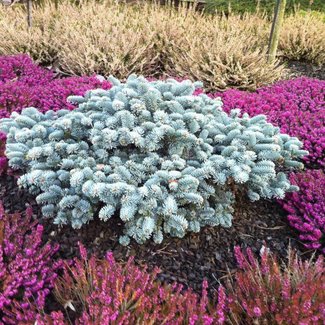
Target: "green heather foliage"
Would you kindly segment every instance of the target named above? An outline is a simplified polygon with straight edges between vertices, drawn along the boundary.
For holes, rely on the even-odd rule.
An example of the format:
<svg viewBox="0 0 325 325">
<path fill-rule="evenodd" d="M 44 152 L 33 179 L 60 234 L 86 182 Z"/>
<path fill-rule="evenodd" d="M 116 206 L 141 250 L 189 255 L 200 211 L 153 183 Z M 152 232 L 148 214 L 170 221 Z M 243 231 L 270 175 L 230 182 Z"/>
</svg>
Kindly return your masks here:
<svg viewBox="0 0 325 325">
<path fill-rule="evenodd" d="M 301 150 L 302 144 L 298 139 L 281 133 L 278 128 L 266 122 L 265 116 L 261 115 L 251 118 L 245 113 L 241 118 L 239 110 L 232 110 L 229 115 L 222 110 L 221 99 L 212 99 L 204 94 L 193 96 L 194 90 L 202 85 L 186 80 L 181 82 L 171 79 L 164 81 L 148 81 L 144 78 L 131 75 L 124 84 L 110 76 L 113 87 L 109 90 L 98 89 L 90 91 L 84 96 L 72 96 L 68 100 L 79 104 L 78 108 L 72 111 L 66 110 L 40 112 L 35 108 L 25 108 L 21 114 L 12 113 L 11 118 L 1 120 L 0 127 L 7 135 L 6 153 L 11 167 L 22 169 L 25 173 L 19 178 L 19 185 L 30 190 L 42 206 L 43 216 L 53 217 L 56 224 L 70 224 L 77 229 L 92 219 L 98 213 L 100 219 L 107 220 L 116 213 L 125 224 L 125 235 L 119 238 L 122 244 L 127 245 L 131 237 L 141 244 L 151 237 L 157 243 L 162 242 L 164 233 L 183 238 L 187 231 L 198 232 L 203 225 L 231 227 L 234 197 L 243 191 L 253 200 L 264 198 L 284 198 L 285 192 L 296 190 L 296 186 L 291 186 L 285 174 L 287 170 L 303 168 L 303 163 L 296 161 L 308 153 Z"/>
</svg>

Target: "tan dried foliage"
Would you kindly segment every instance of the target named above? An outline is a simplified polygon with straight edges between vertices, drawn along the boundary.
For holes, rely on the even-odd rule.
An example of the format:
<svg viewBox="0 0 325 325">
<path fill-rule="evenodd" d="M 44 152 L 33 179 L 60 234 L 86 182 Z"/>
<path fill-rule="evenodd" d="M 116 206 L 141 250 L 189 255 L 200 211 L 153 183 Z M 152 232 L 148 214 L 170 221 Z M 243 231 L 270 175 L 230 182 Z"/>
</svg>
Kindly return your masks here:
<svg viewBox="0 0 325 325">
<path fill-rule="evenodd" d="M 323 16 L 317 17 L 311 13 L 303 16 L 298 13 L 287 18 L 284 23 L 279 43 L 279 49 L 286 58 L 293 60 L 305 60 L 321 65 L 325 65 L 325 21 L 321 19 Z"/>
<path fill-rule="evenodd" d="M 270 24 L 266 18 L 259 14 L 248 14 L 241 17 L 236 15 L 226 17 L 203 15 L 191 9 L 164 7 L 150 3 L 130 5 L 119 4 L 111 0 L 104 0 L 100 2 L 88 1 L 79 6 L 74 5 L 67 1 L 60 4 L 57 11 L 52 3 L 47 3 L 33 10 L 33 27 L 28 31 L 25 13 L 21 6 L 7 8 L 0 6 L 0 54 L 28 53 L 36 60 L 44 64 L 55 64 L 64 72 L 77 75 L 98 73 L 104 75 L 113 74 L 121 79 L 133 72 L 147 76 L 180 76 L 203 81 L 208 89 L 224 89 L 230 87 L 251 90 L 284 77 L 285 73 L 284 67 L 277 62 L 271 64 L 266 61 L 266 48 Z M 281 46 L 283 54 L 290 57 L 299 52 L 296 34 L 297 22 L 289 17 L 286 21 Z M 313 58 L 314 62 L 324 61 L 323 54 L 316 53 L 324 44 L 324 38 L 319 44 L 314 46 Z M 313 46 L 313 40 L 304 43 L 304 47 Z M 305 20 L 301 19 L 298 24 L 304 24 Z M 310 33 L 315 33 L 305 30 L 306 36 Z"/>
</svg>

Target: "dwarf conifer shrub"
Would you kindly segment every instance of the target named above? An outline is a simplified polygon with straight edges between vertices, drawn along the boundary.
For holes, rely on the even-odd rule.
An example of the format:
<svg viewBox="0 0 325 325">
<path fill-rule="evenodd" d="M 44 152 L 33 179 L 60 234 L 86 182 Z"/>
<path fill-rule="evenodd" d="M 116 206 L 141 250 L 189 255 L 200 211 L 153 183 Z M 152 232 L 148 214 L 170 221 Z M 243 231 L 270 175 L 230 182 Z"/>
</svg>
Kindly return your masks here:
<svg viewBox="0 0 325 325">
<path fill-rule="evenodd" d="M 111 76 L 113 87 L 109 90 L 98 89 L 90 91 L 84 96 L 72 96 L 69 100 L 80 105 L 73 111 L 65 110 L 40 112 L 35 108 L 25 108 L 21 114 L 12 113 L 11 118 L 1 120 L 0 127 L 7 135 L 6 153 L 11 167 L 22 169 L 25 173 L 19 178 L 19 184 L 37 196 L 36 201 L 42 205 L 43 216 L 54 217 L 55 224 L 70 224 L 77 229 L 92 219 L 97 212 L 101 220 L 108 220 L 116 213 L 125 224 L 125 235 L 120 238 L 121 244 L 128 244 L 130 236 L 141 244 L 151 237 L 159 244 L 163 239 L 163 232 L 182 238 L 187 231 L 198 232 L 203 225 L 231 227 L 232 206 L 239 191 L 246 192 L 252 201 L 264 198 L 282 198 L 286 192 L 298 188 L 290 185 L 285 173 L 287 169 L 302 168 L 303 164 L 296 160 L 308 153 L 301 150 L 302 144 L 298 139 L 280 133 L 279 129 L 266 122 L 265 116 L 259 115 L 251 118 L 246 114 L 240 117 L 239 110 L 232 110 L 229 115 L 222 111 L 221 99 L 212 99 L 204 94 L 193 96 L 193 92 L 200 84 L 186 80 L 181 82 L 171 79 L 164 81 L 148 81 L 144 78 L 131 75 L 124 84 Z"/>
</svg>

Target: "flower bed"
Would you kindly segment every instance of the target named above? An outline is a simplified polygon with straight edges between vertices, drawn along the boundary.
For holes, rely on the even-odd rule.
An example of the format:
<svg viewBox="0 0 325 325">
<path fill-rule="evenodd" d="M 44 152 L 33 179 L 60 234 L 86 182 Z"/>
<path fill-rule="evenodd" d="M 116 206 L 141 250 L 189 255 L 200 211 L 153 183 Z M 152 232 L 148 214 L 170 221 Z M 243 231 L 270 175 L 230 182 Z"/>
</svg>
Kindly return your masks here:
<svg viewBox="0 0 325 325">
<path fill-rule="evenodd" d="M 57 277 L 58 270 L 62 267 L 62 262 L 55 262 L 54 256 L 58 249 L 58 245 L 42 244 L 43 226 L 32 221 L 31 209 L 27 209 L 26 214 L 8 214 L 0 207 L 0 319 L 7 324 L 15 324 L 19 322 L 43 324 L 67 324 L 71 321 L 65 316 L 64 310 L 68 310 L 75 324 L 119 323 L 132 325 L 136 322 L 178 324 L 222 324 L 228 321 L 266 322 L 280 324 L 285 320 L 289 324 L 307 324 L 311 319 L 315 324 L 325 320 L 324 305 L 325 280 L 323 258 L 319 257 L 316 262 L 303 262 L 295 255 L 289 254 L 288 262 L 284 268 L 265 250 L 261 254 L 260 263 L 249 249 L 244 253 L 236 246 L 235 255 L 240 269 L 234 272 L 233 281 L 225 282 L 225 286 L 216 287 L 216 299 L 208 299 L 207 282 L 203 282 L 202 296 L 177 284 L 163 285 L 157 281 L 158 269 L 148 272 L 136 266 L 130 258 L 126 264 L 117 262 L 111 252 L 103 259 L 99 259 L 94 255 L 88 256 L 85 248 L 80 244 L 81 257 L 63 263 L 63 276 Z M 308 168 L 325 166 L 324 152 L 325 148 L 324 130 L 325 81 L 303 78 L 280 82 L 272 86 L 263 88 L 254 93 L 231 90 L 213 95 L 223 97 L 225 112 L 238 107 L 253 116 L 264 113 L 270 122 L 278 125 L 281 130 L 304 141 L 305 147 L 310 153 L 306 160 Z M 0 57 L 0 117 L 8 117 L 12 111 L 20 112 L 25 106 L 35 106 L 43 112 L 65 108 L 74 109 L 74 105 L 65 101 L 70 94 L 83 95 L 89 89 L 99 87 L 109 90 L 111 83 L 92 77 L 75 77 L 56 79 L 54 73 L 37 66 L 26 55 L 11 57 Z M 325 205 L 324 200 L 325 176 L 322 170 L 308 170 L 303 173 L 291 174 L 290 181 L 300 187 L 300 191 L 286 196 L 280 203 L 289 214 L 288 219 L 291 226 L 299 231 L 301 240 L 305 242 L 307 247 L 325 253 Z M 46 303 L 62 304 L 60 308 L 51 313 L 46 310 Z M 0 170 L 5 168 L 4 145 L 0 149 Z M 0 133 L 0 143 L 4 143 L 5 137 Z M 53 287 L 51 298 L 47 300 Z M 159 254 L 159 248 L 153 254 Z"/>
<path fill-rule="evenodd" d="M 288 262 L 282 267 L 266 247 L 261 253 L 260 260 L 249 249 L 242 251 L 239 247 L 235 247 L 235 254 L 239 268 L 225 283 L 225 286 L 219 285 L 214 298 L 207 295 L 207 281 L 203 282 L 201 296 L 176 283 L 164 285 L 156 280 L 159 269 L 150 272 L 136 266 L 131 257 L 126 264 L 118 263 L 109 251 L 104 259 L 97 259 L 94 254 L 89 257 L 84 246 L 79 244 L 81 256 L 63 264 L 63 274 L 56 279 L 52 300 L 58 306 L 55 311 L 45 312 L 44 303 L 40 304 L 33 303 L 28 306 L 28 313 L 23 315 L 27 320 L 41 325 L 50 324 L 97 324 L 101 323 L 120 324 L 149 323 L 154 324 L 233 324 L 244 320 L 248 323 L 263 322 L 275 324 L 282 324 L 284 320 L 290 325 L 307 323 L 311 319 L 316 325 L 325 319 L 324 309 L 325 285 L 324 261 L 322 255 L 316 260 L 303 261 L 292 251 L 288 250 Z M 27 310 L 23 309 L 14 309 L 11 316 L 21 320 L 20 310 Z"/>
</svg>

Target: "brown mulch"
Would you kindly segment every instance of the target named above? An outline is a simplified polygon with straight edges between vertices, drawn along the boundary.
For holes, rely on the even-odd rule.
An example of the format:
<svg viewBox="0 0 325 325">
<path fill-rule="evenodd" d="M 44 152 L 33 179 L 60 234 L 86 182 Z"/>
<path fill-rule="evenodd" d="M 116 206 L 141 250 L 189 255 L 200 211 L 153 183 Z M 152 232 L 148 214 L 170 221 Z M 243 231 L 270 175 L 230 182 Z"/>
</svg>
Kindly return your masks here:
<svg viewBox="0 0 325 325">
<path fill-rule="evenodd" d="M 291 74 L 291 78 L 295 76 L 297 77 L 299 76 L 303 76 L 311 78 L 316 78 L 321 80 L 325 80 L 325 65 L 321 67 L 308 62 L 300 61 L 285 61 L 286 65 L 289 70 Z"/>
<path fill-rule="evenodd" d="M 31 204 L 36 217 L 40 218 L 40 222 L 45 225 L 44 242 L 48 241 L 60 244 L 59 258 L 70 259 L 78 254 L 78 241 L 82 242 L 91 253 L 95 253 L 100 257 L 104 256 L 107 251 L 113 251 L 115 258 L 121 261 L 126 261 L 129 256 L 135 256 L 135 261 L 140 265 L 148 265 L 149 270 L 157 266 L 161 271 L 158 278 L 164 282 L 178 281 L 186 287 L 191 287 L 197 292 L 201 292 L 201 285 L 204 278 L 208 280 L 211 293 L 226 276 L 230 272 L 235 269 L 236 265 L 233 253 L 234 246 L 249 247 L 257 254 L 263 245 L 268 247 L 282 259 L 286 259 L 287 249 L 289 244 L 301 255 L 309 257 L 311 252 L 305 250 L 286 221 L 286 215 L 277 203 L 264 200 L 254 203 L 247 201 L 237 205 L 232 227 L 227 229 L 219 227 L 207 227 L 197 234 L 190 233 L 181 239 L 166 237 L 162 244 L 156 245 L 151 240 L 142 246 L 133 241 L 125 248 L 118 243 L 118 238 L 122 231 L 122 223 L 116 216 L 107 222 L 102 222 L 97 218 L 79 230 L 75 230 L 68 226 L 59 228 L 48 219 L 41 219 L 41 213 L 32 196 L 22 190 L 18 189 L 14 178 L 10 176 L 2 176 L 0 180 L 0 195 L 6 210 L 11 212 L 24 210 L 27 204 Z"/>
</svg>

